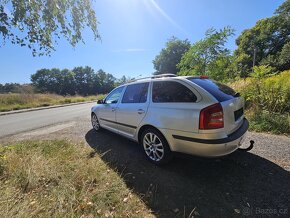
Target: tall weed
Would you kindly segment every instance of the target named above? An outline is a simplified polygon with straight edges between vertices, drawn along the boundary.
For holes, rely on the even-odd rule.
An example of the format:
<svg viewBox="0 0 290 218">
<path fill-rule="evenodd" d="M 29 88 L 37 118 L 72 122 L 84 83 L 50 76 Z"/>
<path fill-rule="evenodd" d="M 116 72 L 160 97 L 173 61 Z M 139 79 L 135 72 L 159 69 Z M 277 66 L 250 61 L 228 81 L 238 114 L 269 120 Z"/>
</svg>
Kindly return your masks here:
<svg viewBox="0 0 290 218">
<path fill-rule="evenodd" d="M 264 78 L 248 78 L 247 80 L 243 80 L 233 83 L 232 87 L 237 89 L 244 97 L 250 107 L 257 109 L 265 110 L 271 113 L 273 112 L 278 113 L 290 113 L 290 70 L 288 70 L 276 75 Z"/>
</svg>

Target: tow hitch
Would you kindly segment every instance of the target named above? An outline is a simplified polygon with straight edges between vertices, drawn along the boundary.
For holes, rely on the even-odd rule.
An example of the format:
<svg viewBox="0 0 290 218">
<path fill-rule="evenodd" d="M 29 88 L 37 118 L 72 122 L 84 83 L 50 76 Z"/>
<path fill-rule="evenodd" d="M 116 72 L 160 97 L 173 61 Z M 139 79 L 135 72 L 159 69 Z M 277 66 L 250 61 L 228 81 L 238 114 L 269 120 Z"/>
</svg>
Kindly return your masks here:
<svg viewBox="0 0 290 218">
<path fill-rule="evenodd" d="M 254 142 L 255 144 L 254 140 L 250 140 L 250 146 L 246 148 L 238 148 L 239 150 L 244 151 L 248 151 L 252 150 L 253 146 L 254 148 Z"/>
</svg>

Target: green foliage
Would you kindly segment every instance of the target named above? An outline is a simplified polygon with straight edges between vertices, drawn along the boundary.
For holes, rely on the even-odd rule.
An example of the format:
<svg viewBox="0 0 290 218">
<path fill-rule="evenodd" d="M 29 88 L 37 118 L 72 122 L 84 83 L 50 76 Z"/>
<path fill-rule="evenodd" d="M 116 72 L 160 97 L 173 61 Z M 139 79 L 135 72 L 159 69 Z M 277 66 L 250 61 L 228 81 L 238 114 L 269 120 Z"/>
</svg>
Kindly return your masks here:
<svg viewBox="0 0 290 218">
<path fill-rule="evenodd" d="M 99 84 L 99 88 L 97 93 L 102 93 L 102 94 L 110 92 L 115 86 L 115 82 L 116 78 L 113 77 L 113 75 L 105 72 L 101 69 L 97 72 L 96 77 L 96 81 L 99 82 L 95 84 Z"/>
<path fill-rule="evenodd" d="M 275 12 L 275 14 L 280 15 L 286 17 L 290 15 L 290 1 L 288 0 L 286 0 L 282 5 L 278 7 L 278 8 Z"/>
<path fill-rule="evenodd" d="M 96 73 L 91 67 L 85 66 L 87 67 L 77 67 L 72 70 L 65 69 L 61 70 L 55 68 L 51 69 L 43 69 L 39 70 L 34 74 L 31 77 L 32 84 L 36 87 L 39 92 L 44 93 L 54 93 L 62 95 L 73 95 L 77 94 L 84 95 L 94 95 L 98 93 L 107 93 L 113 89 L 115 84 L 114 83 L 116 79 L 110 74 L 100 70 Z"/>
<path fill-rule="evenodd" d="M 260 65 L 262 66 L 254 66 L 253 71 L 250 75 L 252 77 L 257 79 L 261 79 L 266 77 L 274 73 L 275 71 L 276 70 L 272 67 L 264 65 Z"/>
<path fill-rule="evenodd" d="M 281 66 L 285 66 L 286 69 L 290 69 L 290 42 L 289 42 L 287 43 L 283 46 L 283 47 L 281 52 L 279 56 L 279 63 Z"/>
<path fill-rule="evenodd" d="M 234 59 L 232 55 L 219 55 L 221 56 L 217 57 L 215 61 L 208 65 L 208 73 L 211 78 L 215 80 L 222 81 L 227 81 L 232 79 L 232 80 L 237 76 L 236 73 L 234 65 Z"/>
<path fill-rule="evenodd" d="M 33 93 L 33 87 L 29 84 L 10 83 L 8 83 L 4 84 L 5 85 L 0 84 L 0 93 Z"/>
<path fill-rule="evenodd" d="M 127 78 L 124 74 L 121 78 L 116 80 L 115 85 L 115 86 L 119 86 L 123 84 L 125 84 L 133 80 L 134 80 L 134 78 L 128 77 Z"/>
<path fill-rule="evenodd" d="M 246 99 L 246 106 L 247 110 L 246 115 L 250 122 L 250 129 L 256 131 L 265 131 L 269 132 L 282 134 L 283 133 L 290 134 L 290 70 L 279 73 L 281 74 L 272 75 L 274 68 L 263 66 L 253 68 L 255 76 L 250 78 L 245 79 L 241 79 L 229 84 L 235 90 L 240 92 L 242 96 Z"/>
<path fill-rule="evenodd" d="M 83 41 L 82 33 L 81 32 L 85 27 L 89 27 L 92 31 L 95 39 L 100 38 L 100 37 L 97 31 L 97 22 L 94 10 L 92 8 L 92 0 L 80 0 L 76 1 L 66 0 L 35 0 L 31 1 L 23 0 L 0 0 L 0 34 L 4 41 L 10 41 L 14 44 L 18 44 L 21 46 L 26 46 L 32 50 L 33 56 L 38 55 L 45 55 L 49 54 L 54 50 L 58 39 L 62 36 L 74 47 L 78 42 Z"/>
<path fill-rule="evenodd" d="M 290 70 L 288 70 L 276 75 L 265 78 L 253 78 L 249 79 L 245 82 L 243 86 L 240 86 L 237 90 L 245 97 L 248 106 L 257 110 L 263 110 L 267 111 L 271 113 L 279 113 L 281 114 L 286 113 L 290 113 Z M 233 87 L 238 87 L 236 83 Z M 239 83 L 243 81 L 241 80 Z"/>
<path fill-rule="evenodd" d="M 72 85 L 71 87 L 75 93 L 77 93 L 83 95 L 94 94 L 98 92 L 99 84 L 97 77 L 97 76 L 94 71 L 91 67 L 85 66 L 87 67 L 75 67 L 71 72 L 72 77 L 68 80 L 70 81 Z"/>
<path fill-rule="evenodd" d="M 206 31 L 205 38 L 193 44 L 189 50 L 183 55 L 180 62 L 177 66 L 179 70 L 179 75 L 209 75 L 218 78 L 224 77 L 224 73 L 223 70 L 231 65 L 231 60 L 230 51 L 224 47 L 227 41 L 228 37 L 234 35 L 234 31 L 231 27 L 226 27 L 218 31 L 212 28 Z M 223 75 L 219 75 L 220 72 Z"/>
<path fill-rule="evenodd" d="M 166 47 L 162 49 L 159 55 L 157 55 L 153 61 L 154 67 L 156 71 L 154 74 L 163 74 L 167 73 L 172 74 L 177 74 L 178 71 L 176 65 L 180 62 L 182 55 L 186 52 L 187 52 L 190 47 L 190 42 L 187 40 L 180 40 L 175 37 L 171 37 L 166 44 Z"/>
<path fill-rule="evenodd" d="M 290 134 L 290 115 L 284 114 L 274 113 L 270 113 L 266 111 L 256 110 L 254 111 L 250 111 L 247 115 L 248 120 L 249 118 L 250 124 L 250 130 L 253 130 L 259 132 L 271 132 L 275 134 Z"/>
<path fill-rule="evenodd" d="M 290 0 L 287 0 L 277 9 L 275 15 L 269 18 L 262 19 L 257 22 L 255 26 L 249 29 L 243 31 L 241 35 L 236 39 L 236 43 L 238 47 L 235 52 L 235 56 L 237 60 L 237 67 L 241 77 L 247 77 L 252 70 L 253 65 L 268 65 L 274 67 L 280 71 L 286 70 L 290 68 L 289 59 L 289 47 L 290 37 L 289 39 L 290 31 Z"/>
</svg>

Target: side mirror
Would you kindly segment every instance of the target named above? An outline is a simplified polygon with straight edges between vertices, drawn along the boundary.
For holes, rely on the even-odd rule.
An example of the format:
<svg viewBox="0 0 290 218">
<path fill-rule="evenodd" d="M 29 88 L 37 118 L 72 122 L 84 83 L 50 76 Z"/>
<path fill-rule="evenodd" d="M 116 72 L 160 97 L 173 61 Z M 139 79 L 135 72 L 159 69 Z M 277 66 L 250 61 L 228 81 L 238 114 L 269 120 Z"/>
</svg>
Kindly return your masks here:
<svg viewBox="0 0 290 218">
<path fill-rule="evenodd" d="M 101 99 L 97 101 L 97 104 L 103 104 L 104 103 L 103 99 Z"/>
</svg>

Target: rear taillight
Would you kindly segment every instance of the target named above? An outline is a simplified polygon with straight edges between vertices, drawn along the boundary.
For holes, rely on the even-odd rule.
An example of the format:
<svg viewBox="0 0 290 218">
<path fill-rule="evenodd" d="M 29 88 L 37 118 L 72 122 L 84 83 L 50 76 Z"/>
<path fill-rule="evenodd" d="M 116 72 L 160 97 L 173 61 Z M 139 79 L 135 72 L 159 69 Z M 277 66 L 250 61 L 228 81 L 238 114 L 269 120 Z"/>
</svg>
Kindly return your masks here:
<svg viewBox="0 0 290 218">
<path fill-rule="evenodd" d="M 216 104 L 211 105 L 201 110 L 200 114 L 199 125 L 199 129 L 205 130 L 208 129 L 214 129 L 223 128 L 224 126 L 223 115 L 223 111 L 222 107 L 220 103 L 216 103 Z"/>
</svg>

